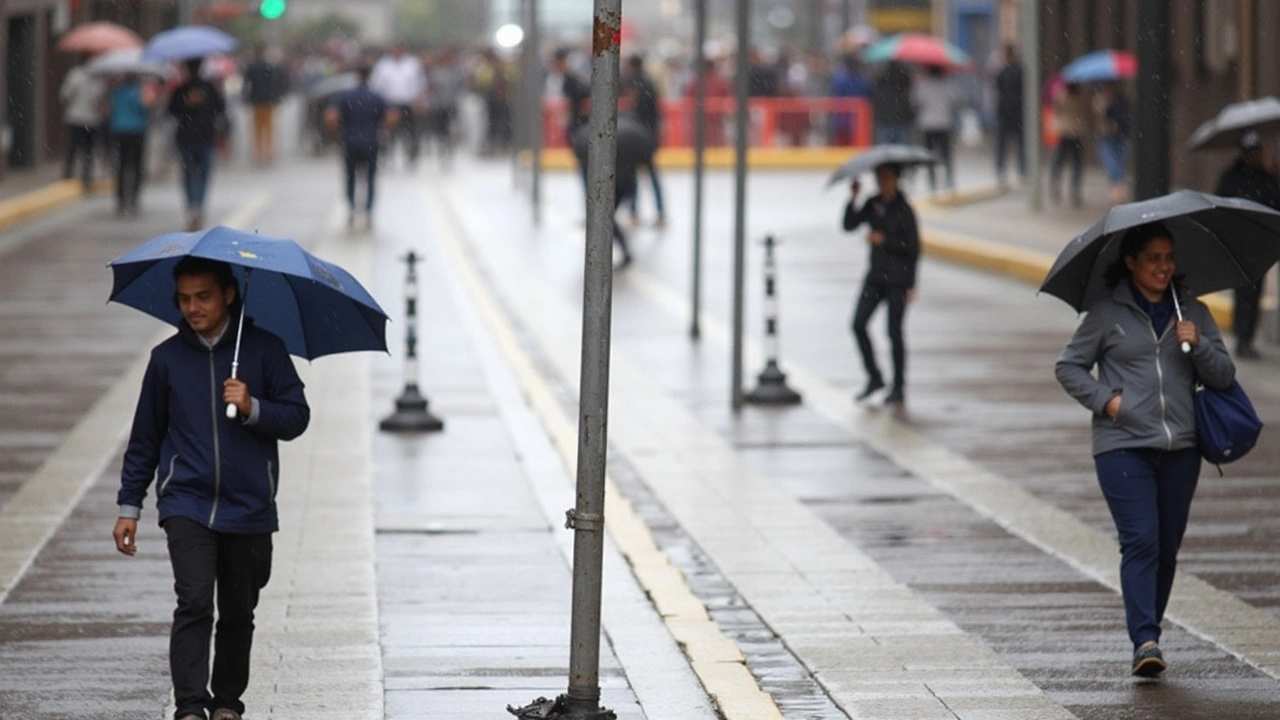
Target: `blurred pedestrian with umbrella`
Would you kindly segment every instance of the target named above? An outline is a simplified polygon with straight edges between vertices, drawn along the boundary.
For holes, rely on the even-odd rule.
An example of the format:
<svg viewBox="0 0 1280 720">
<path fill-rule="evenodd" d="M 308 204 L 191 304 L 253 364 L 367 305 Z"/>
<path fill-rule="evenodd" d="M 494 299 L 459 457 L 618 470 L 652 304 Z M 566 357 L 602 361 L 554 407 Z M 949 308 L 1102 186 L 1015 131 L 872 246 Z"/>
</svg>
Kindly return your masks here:
<svg viewBox="0 0 1280 720">
<path fill-rule="evenodd" d="M 1201 465 L 1193 405 L 1194 383 L 1225 390 L 1234 380 L 1235 370 L 1209 309 L 1181 289 L 1181 269 L 1202 274 L 1185 278 L 1198 293 L 1214 286 L 1214 263 L 1208 259 L 1218 252 L 1211 228 L 1234 229 L 1251 240 L 1275 243 L 1280 214 L 1273 217 L 1269 228 L 1250 224 L 1253 208 L 1220 207 L 1211 197 L 1189 193 L 1118 207 L 1064 250 L 1042 288 L 1088 313 L 1055 364 L 1055 375 L 1067 393 L 1092 412 L 1092 448 L 1097 478 L 1118 532 L 1121 555 L 1120 575 L 1127 627 L 1133 650 L 1132 675 L 1155 678 L 1167 667 L 1159 644 L 1162 623 L 1175 576 L 1178 550 L 1185 531 Z M 1220 265 L 1236 263 L 1224 254 Z"/>
<path fill-rule="evenodd" d="M 82 62 L 70 70 L 61 84 L 59 96 L 63 104 L 63 115 L 67 139 L 67 150 L 63 172 L 63 179 L 69 179 L 73 177 L 76 160 L 80 157 L 82 182 L 87 190 L 91 184 L 93 177 L 93 160 L 94 150 L 104 130 L 104 111 L 106 107 L 106 83 L 87 69 L 88 55 L 81 55 Z"/>
<path fill-rule="evenodd" d="M 1251 132 L 1264 136 L 1280 128 L 1280 98 L 1266 96 L 1224 106 L 1217 115 L 1201 124 L 1187 141 L 1188 149 L 1195 151 L 1215 149 L 1238 148 L 1244 135 Z"/>
<path fill-rule="evenodd" d="M 140 191 L 144 176 L 143 160 L 150 105 L 137 74 L 129 73 L 124 76 L 109 93 L 109 131 L 116 144 L 117 175 L 116 180 L 117 202 L 117 215 L 137 215 Z"/>
<path fill-rule="evenodd" d="M 896 61 L 888 61 L 875 77 L 873 92 L 874 144 L 910 144 L 912 129 L 916 113 L 912 100 L 913 76 L 906 65 Z"/>
<path fill-rule="evenodd" d="M 1069 158 L 1072 164 L 1071 187 L 1071 203 L 1079 208 L 1083 203 L 1082 193 L 1083 171 L 1083 142 L 1090 129 L 1090 107 L 1080 85 L 1069 81 L 1055 95 L 1053 101 L 1055 129 L 1058 140 L 1051 165 L 1049 183 L 1050 198 L 1056 203 L 1061 201 L 1061 176 L 1064 165 Z"/>
<path fill-rule="evenodd" d="M 1241 136 L 1239 155 L 1221 175 L 1215 193 L 1220 196 L 1245 198 L 1275 209 L 1280 209 L 1280 182 L 1273 162 L 1267 155 L 1260 136 L 1257 132 L 1247 132 Z M 1264 279 L 1260 277 L 1256 284 L 1244 284 L 1234 288 L 1233 319 L 1233 332 L 1236 338 L 1236 356 L 1247 361 L 1261 357 L 1253 344 L 1259 320 L 1259 309 Z"/>
<path fill-rule="evenodd" d="M 186 79 L 171 93 L 167 111 L 176 121 L 176 143 L 181 162 L 183 187 L 187 216 L 187 230 L 194 231 L 203 227 L 205 204 L 214 155 L 220 133 L 225 132 L 227 124 L 225 100 L 216 86 L 200 75 L 202 60 L 198 57 L 185 60 Z"/>
<path fill-rule="evenodd" d="M 365 196 L 363 208 L 366 229 L 372 226 L 371 216 L 375 198 L 380 142 L 401 120 L 403 114 L 370 88 L 371 66 L 360 67 L 356 87 L 336 94 L 325 111 L 324 120 L 328 132 L 340 142 L 343 152 L 346 194 L 349 208 L 348 227 L 354 227 L 358 217 L 357 190 L 357 174 L 360 169 L 365 170 Z"/>
<path fill-rule="evenodd" d="M 156 482 L 158 520 L 166 535 L 177 599 L 168 647 L 177 720 L 238 720 L 245 711 L 242 695 L 248 686 L 255 607 L 272 570 L 272 535 L 279 527 L 276 493 L 281 479 L 277 442 L 297 438 L 309 425 L 310 411 L 290 354 L 311 358 L 335 352 L 385 349 L 385 313 L 347 272 L 305 252 L 293 242 L 217 227 L 203 233 L 173 233 L 157 237 L 112 262 L 112 299 L 177 325 L 177 333 L 152 349 L 124 457 L 113 538 L 119 553 L 136 555 L 137 524 L 152 482 Z"/>
<path fill-rule="evenodd" d="M 136 32 L 120 24 L 104 21 L 96 21 L 78 25 L 72 28 L 58 40 L 56 47 L 61 51 L 95 55 L 121 49 L 132 48 L 140 48 L 144 45 L 142 39 Z"/>
<path fill-rule="evenodd" d="M 622 103 L 646 129 L 652 138 L 654 151 L 650 156 L 642 160 L 641 165 L 648 173 L 653 191 L 657 217 L 654 225 L 660 228 L 665 226 L 665 215 L 661 182 L 656 170 L 655 158 L 661 137 L 661 117 L 658 92 L 655 84 L 644 68 L 644 58 L 639 55 L 633 55 L 627 60 L 626 69 L 622 79 L 624 84 Z M 638 186 L 628 203 L 632 225 L 638 224 Z"/>
<path fill-rule="evenodd" d="M 852 326 L 867 376 L 867 383 L 854 400 L 863 402 L 886 386 L 867 329 L 871 317 L 882 301 L 888 305 L 888 333 L 891 345 L 894 375 L 892 388 L 885 400 L 885 404 L 902 404 L 905 398 L 906 348 L 903 328 L 907 304 L 915 297 L 916 270 L 920 249 L 917 220 L 914 211 L 899 187 L 903 165 L 882 154 L 877 156 L 874 170 L 879 192 L 859 208 L 860 181 L 852 171 L 859 170 L 859 166 L 846 164 L 836 176 L 848 169 L 854 178 L 851 187 L 851 196 L 845 208 L 842 226 L 845 231 L 853 231 L 864 223 L 868 225 L 869 261 L 861 292 L 854 311 Z M 920 149 L 900 146 L 882 146 L 867 152 L 901 151 L 905 162 L 923 163 Z"/>
<path fill-rule="evenodd" d="M 263 42 L 255 46 L 253 59 L 244 71 L 242 92 L 243 98 L 253 109 L 253 160 L 259 164 L 269 164 L 275 160 L 275 138 L 274 119 L 276 106 L 283 100 L 288 90 L 288 76 L 285 68 L 268 57 L 268 49 Z"/>
</svg>

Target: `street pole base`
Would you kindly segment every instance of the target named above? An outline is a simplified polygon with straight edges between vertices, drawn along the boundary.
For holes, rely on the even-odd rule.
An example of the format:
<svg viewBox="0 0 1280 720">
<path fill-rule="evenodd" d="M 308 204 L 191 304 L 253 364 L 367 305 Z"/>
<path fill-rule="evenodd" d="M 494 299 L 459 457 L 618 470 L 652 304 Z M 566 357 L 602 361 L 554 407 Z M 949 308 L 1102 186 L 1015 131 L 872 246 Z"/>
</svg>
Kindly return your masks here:
<svg viewBox="0 0 1280 720">
<path fill-rule="evenodd" d="M 800 394 L 786 385 L 786 376 L 780 369 L 775 360 L 770 359 L 765 368 L 759 375 L 757 379 L 758 384 L 756 388 L 745 394 L 744 399 L 747 403 L 763 405 L 790 405 L 800 403 L 802 399 Z"/>
<path fill-rule="evenodd" d="M 399 432 L 422 432 L 443 430 L 444 424 L 442 420 L 428 411 L 428 402 L 420 393 L 416 385 L 410 384 L 405 387 L 402 393 L 395 401 L 396 410 L 380 422 L 379 427 L 382 431 Z"/>
<path fill-rule="evenodd" d="M 611 710 L 598 707 L 593 709 L 587 708 L 572 708 L 573 703 L 567 695 L 561 695 L 553 701 L 541 696 L 531 704 L 518 708 L 508 705 L 506 710 L 520 720 L 616 720 L 616 714 Z"/>
</svg>

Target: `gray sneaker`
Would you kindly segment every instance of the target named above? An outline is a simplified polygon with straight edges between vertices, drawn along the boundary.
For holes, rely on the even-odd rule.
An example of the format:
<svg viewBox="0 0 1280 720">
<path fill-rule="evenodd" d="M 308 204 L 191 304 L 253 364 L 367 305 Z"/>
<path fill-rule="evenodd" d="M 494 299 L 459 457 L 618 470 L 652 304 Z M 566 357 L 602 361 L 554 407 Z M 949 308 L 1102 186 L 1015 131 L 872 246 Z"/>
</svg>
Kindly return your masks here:
<svg viewBox="0 0 1280 720">
<path fill-rule="evenodd" d="M 1135 650 L 1132 669 L 1132 674 L 1139 677 L 1154 678 L 1160 675 L 1167 667 L 1158 644 L 1154 641 L 1147 641 Z M 215 716 L 214 720 L 218 720 Z"/>
</svg>

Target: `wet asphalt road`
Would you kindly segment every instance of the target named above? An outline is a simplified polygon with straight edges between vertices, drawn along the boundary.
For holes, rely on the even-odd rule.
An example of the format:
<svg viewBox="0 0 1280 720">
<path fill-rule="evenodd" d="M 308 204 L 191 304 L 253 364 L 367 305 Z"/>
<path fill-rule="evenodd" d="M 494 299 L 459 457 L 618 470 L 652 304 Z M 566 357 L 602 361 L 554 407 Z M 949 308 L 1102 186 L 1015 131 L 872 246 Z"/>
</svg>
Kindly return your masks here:
<svg viewBox="0 0 1280 720">
<path fill-rule="evenodd" d="M 661 384 L 734 442 L 745 457 L 854 543 L 1081 718 L 1268 718 L 1280 716 L 1280 683 L 1173 625 L 1164 642 L 1174 668 L 1161 684 L 1135 683 L 1129 677 L 1119 596 L 894 464 L 804 407 L 780 414 L 752 411 L 735 420 L 727 411 L 727 353 L 712 339 L 694 347 L 683 337 L 684 320 L 654 294 L 621 277 L 615 300 L 616 350 L 643 360 Z M 1074 325 L 1071 313 L 1050 298 L 1034 298 L 1026 286 L 926 262 L 921 299 L 910 311 L 911 375 L 906 421 L 930 439 L 963 454 L 1101 530 L 1111 531 L 1088 461 L 1087 417 L 1052 382 L 1051 363 Z M 94 200 L 20 232 L 0 260 L 0 503 L 10 496 L 135 356 L 157 326 L 129 310 L 103 305 L 109 280 L 104 263 L 142 239 L 171 228 L 177 215 L 176 188 L 149 188 L 140 220 L 118 221 L 105 200 Z M 123 717 L 150 713 L 163 703 L 168 570 L 160 547 L 122 574 L 108 545 L 118 459 L 112 462 L 0 609 L 0 708 L 4 717 Z M 817 192 L 811 173 L 764 175 L 752 185 L 752 229 L 781 235 L 784 355 L 850 394 L 862 383 L 846 327 L 854 290 L 861 275 L 862 248 L 836 231 L 841 199 Z M 1280 465 L 1280 352 L 1271 347 L 1267 364 L 1244 367 L 1241 373 L 1263 417 L 1272 421 L 1258 450 L 1220 478 L 1205 472 L 1182 557 L 1184 569 L 1273 614 L 1280 605 L 1280 492 L 1275 483 Z M 552 218 L 540 236 L 529 232 L 505 165 L 464 167 L 449 182 L 473 199 L 458 212 L 496 215 L 510 232 L 482 239 L 527 259 L 530 270 L 578 301 L 581 261 L 574 235 L 581 195 L 574 177 L 547 178 Z M 317 237 L 333 212 L 337 170 L 328 161 L 309 161 L 261 174 L 238 172 L 215 177 L 214 206 L 225 213 L 264 192 L 271 196 L 256 220 L 262 233 Z M 688 279 L 687 178 L 668 174 L 669 227 L 663 234 L 644 228 L 635 234 L 637 272 L 681 298 Z M 710 186 L 705 300 L 711 318 L 728 317 L 729 185 L 721 175 Z M 692 576 L 705 602 L 732 609 L 731 591 L 716 583 L 714 563 L 671 527 L 667 550 Z M 396 170 L 383 175 L 388 210 L 418 197 L 430 168 L 412 176 Z M 379 216 L 377 231 L 413 243 L 418 221 Z M 813 689 L 792 685 L 794 717 L 830 717 L 830 708 L 796 699 Z M 762 676 L 779 667 L 777 644 L 761 643 L 752 660 Z M 378 294 L 391 311 L 400 293 L 383 256 Z M 380 547 L 402 553 L 406 540 L 388 535 Z M 379 367 L 382 384 L 394 383 L 395 363 Z M 758 261 L 753 259 L 748 298 L 756 298 Z M 758 302 L 748 305 L 749 331 L 758 327 Z M 381 487 L 383 503 L 395 503 L 394 487 Z M 740 637 L 763 632 L 745 620 Z"/>
</svg>

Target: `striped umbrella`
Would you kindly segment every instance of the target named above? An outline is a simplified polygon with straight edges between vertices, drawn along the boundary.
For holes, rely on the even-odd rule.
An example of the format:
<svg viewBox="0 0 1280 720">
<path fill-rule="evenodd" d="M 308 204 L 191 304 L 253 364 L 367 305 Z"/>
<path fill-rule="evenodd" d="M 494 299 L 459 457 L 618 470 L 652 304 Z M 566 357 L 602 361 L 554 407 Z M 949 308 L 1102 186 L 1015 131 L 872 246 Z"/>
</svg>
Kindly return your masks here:
<svg viewBox="0 0 1280 720">
<path fill-rule="evenodd" d="M 1100 50 L 1077 58 L 1062 69 L 1062 76 L 1067 82 L 1078 83 L 1110 81 L 1134 77 L 1137 73 L 1137 59 L 1132 53 L 1113 50 Z"/>
<path fill-rule="evenodd" d="M 861 56 L 864 61 L 873 63 L 891 61 L 898 61 L 923 65 L 944 67 L 953 70 L 968 70 L 972 68 L 972 60 L 964 51 L 952 44 L 935 36 L 921 33 L 907 32 L 894 35 L 871 45 L 862 51 Z"/>
</svg>

